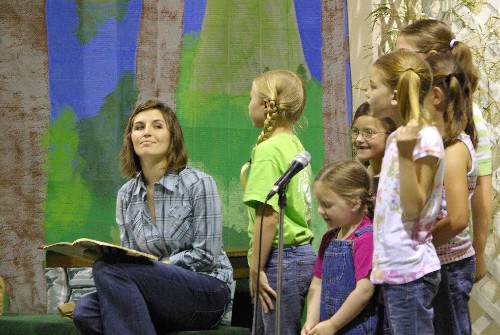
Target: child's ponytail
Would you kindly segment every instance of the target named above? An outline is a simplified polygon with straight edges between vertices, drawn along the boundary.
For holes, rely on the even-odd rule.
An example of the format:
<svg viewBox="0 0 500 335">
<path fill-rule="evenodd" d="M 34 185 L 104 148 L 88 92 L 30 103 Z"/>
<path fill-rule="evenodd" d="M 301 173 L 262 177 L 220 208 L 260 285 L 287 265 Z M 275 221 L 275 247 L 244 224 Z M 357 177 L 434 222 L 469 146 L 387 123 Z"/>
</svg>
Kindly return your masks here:
<svg viewBox="0 0 500 335">
<path fill-rule="evenodd" d="M 270 100 L 269 102 L 268 100 L 268 106 L 266 109 L 267 112 L 265 121 L 264 122 L 263 130 L 262 131 L 258 138 L 257 143 L 258 144 L 268 139 L 272 134 L 275 128 L 277 121 L 278 115 L 278 109 L 274 100 Z"/>
<path fill-rule="evenodd" d="M 398 107 L 404 124 L 407 124 L 411 119 L 419 120 L 421 112 L 420 113 L 421 107 L 420 97 L 421 85 L 420 78 L 413 68 L 407 68 L 402 74 L 399 79 L 397 89 L 396 99 L 398 103 Z"/>
<path fill-rule="evenodd" d="M 443 142 L 445 147 L 449 146 L 459 135 L 465 127 L 467 123 L 467 118 L 465 108 L 465 102 L 461 86 L 456 74 L 451 73 L 446 76 L 443 82 L 445 89 L 446 96 L 445 100 L 446 106 L 443 116 L 448 129 L 450 128 L 443 137 Z M 462 111 L 462 113 L 458 113 L 457 111 Z"/>
<path fill-rule="evenodd" d="M 406 51 L 396 51 L 384 55 L 377 59 L 373 66 L 381 76 L 383 84 L 392 90 L 396 90 L 396 100 L 398 105 L 399 113 L 404 125 L 413 119 L 418 120 L 420 125 L 427 124 L 431 124 L 431 119 L 429 114 L 423 107 L 424 100 L 431 87 L 432 81 L 432 73 L 430 67 L 424 60 L 414 53 Z"/>
<path fill-rule="evenodd" d="M 476 89 L 478 85 L 478 73 L 473 61 L 472 53 L 469 47 L 464 43 L 456 39 L 456 38 L 450 27 L 442 21 L 433 19 L 423 19 L 414 22 L 401 30 L 400 36 L 404 37 L 413 45 L 417 48 L 419 53 L 428 54 L 433 50 L 437 52 L 441 55 L 451 55 L 454 59 L 458 61 L 465 71 L 469 79 L 471 88 L 473 93 Z"/>
<path fill-rule="evenodd" d="M 453 39 L 450 43 L 451 50 L 450 53 L 453 58 L 458 61 L 465 71 L 467 75 L 470 85 L 472 92 L 476 92 L 475 91 L 478 85 L 478 73 L 476 68 L 473 62 L 472 54 L 469 47 L 464 43 Z"/>
<path fill-rule="evenodd" d="M 466 71 L 451 55 L 435 55 L 426 58 L 433 72 L 434 77 L 432 86 L 440 88 L 444 93 L 444 102 L 443 117 L 446 127 L 443 137 L 443 142 L 445 147 L 449 146 L 452 142 L 456 140 L 460 133 L 464 131 L 469 135 L 474 146 L 477 144 L 477 134 L 472 119 L 472 92 Z"/>
</svg>

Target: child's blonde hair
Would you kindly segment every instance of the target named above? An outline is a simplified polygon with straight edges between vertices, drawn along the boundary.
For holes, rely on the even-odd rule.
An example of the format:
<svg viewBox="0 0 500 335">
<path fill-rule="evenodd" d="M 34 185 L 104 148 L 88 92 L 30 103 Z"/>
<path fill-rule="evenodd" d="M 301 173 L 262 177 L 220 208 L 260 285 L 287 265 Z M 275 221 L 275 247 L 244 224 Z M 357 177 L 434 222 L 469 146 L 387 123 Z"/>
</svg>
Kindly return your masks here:
<svg viewBox="0 0 500 335">
<path fill-rule="evenodd" d="M 430 89 L 432 84 L 432 72 L 427 62 L 417 55 L 411 52 L 405 51 L 395 51 L 382 56 L 374 62 L 373 67 L 380 76 L 383 84 L 392 90 L 396 90 L 396 99 L 398 106 L 398 110 L 405 126 L 412 119 L 418 120 L 420 125 L 427 124 L 431 124 L 431 119 L 429 113 L 423 107 L 424 100 Z"/>
<path fill-rule="evenodd" d="M 319 171 L 314 180 L 313 187 L 320 183 L 327 188 L 344 198 L 353 201 L 359 199 L 361 207 L 366 206 L 367 213 L 373 212 L 374 198 L 371 189 L 371 180 L 365 167 L 359 162 L 352 160 L 342 160 L 333 162 L 325 166 Z"/>
<path fill-rule="evenodd" d="M 253 82 L 254 86 L 263 102 L 268 102 L 266 118 L 262 131 L 258 138 L 257 143 L 258 144 L 266 140 L 270 137 L 277 126 L 287 124 L 292 125 L 299 120 L 303 113 L 306 97 L 304 83 L 297 74 L 287 70 L 271 70 L 259 75 Z"/>
</svg>

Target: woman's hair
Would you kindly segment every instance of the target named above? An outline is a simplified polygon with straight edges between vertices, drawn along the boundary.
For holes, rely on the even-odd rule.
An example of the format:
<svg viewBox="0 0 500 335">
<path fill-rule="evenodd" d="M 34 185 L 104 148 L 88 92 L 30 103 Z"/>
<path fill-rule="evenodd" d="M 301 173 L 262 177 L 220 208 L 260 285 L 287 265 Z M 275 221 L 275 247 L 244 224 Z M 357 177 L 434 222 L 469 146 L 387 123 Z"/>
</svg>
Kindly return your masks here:
<svg viewBox="0 0 500 335">
<path fill-rule="evenodd" d="M 415 119 L 419 121 L 419 124 L 431 124 L 431 119 L 429 114 L 423 107 L 424 100 L 431 87 L 432 81 L 432 72 L 427 62 L 417 55 L 411 52 L 405 51 L 396 51 L 384 55 L 377 59 L 373 65 L 373 67 L 380 76 L 383 84 L 392 90 L 396 90 L 396 98 L 398 105 L 398 110 L 405 126 L 410 120 Z"/>
<path fill-rule="evenodd" d="M 351 160 L 342 160 L 333 162 L 325 166 L 319 171 L 314 180 L 314 186 L 319 182 L 321 182 L 323 186 L 334 192 L 343 198 L 353 201 L 354 200 L 359 199 L 361 206 L 366 206 L 367 210 L 373 209 L 374 200 L 373 195 L 371 192 L 371 180 L 365 167 L 359 162 Z"/>
<path fill-rule="evenodd" d="M 272 70 L 263 73 L 256 78 L 253 83 L 263 103 L 266 101 L 270 104 L 266 111 L 267 113 L 262 132 L 258 137 L 257 144 L 262 142 L 269 138 L 276 127 L 285 124 L 293 124 L 299 120 L 303 113 L 306 96 L 304 84 L 298 75 L 288 70 Z"/>
<path fill-rule="evenodd" d="M 137 172 L 142 170 L 139 158 L 135 152 L 131 138 L 133 123 L 135 116 L 144 111 L 155 109 L 160 111 L 166 123 L 170 138 L 170 142 L 165 157 L 166 164 L 165 169 L 166 172 L 175 171 L 179 171 L 185 168 L 187 163 L 187 152 L 184 143 L 183 135 L 181 127 L 175 113 L 172 109 L 162 102 L 157 100 L 149 100 L 137 106 L 137 107 L 128 117 L 127 123 L 125 128 L 122 147 L 120 153 L 120 167 L 123 175 L 130 178 L 134 177 Z"/>
<path fill-rule="evenodd" d="M 434 55 L 426 58 L 433 72 L 433 87 L 439 87 L 445 94 L 443 117 L 445 124 L 445 133 L 443 136 L 443 142 L 445 147 L 449 146 L 452 142 L 456 140 L 459 134 L 464 131 L 469 135 L 474 145 L 477 146 L 477 134 L 472 119 L 472 93 L 466 72 L 455 59 L 448 55 Z"/>
<path fill-rule="evenodd" d="M 472 93 L 476 90 L 478 83 L 478 74 L 472 59 L 472 54 L 469 48 L 465 43 L 456 40 L 455 36 L 448 25 L 441 21 L 433 19 L 425 19 L 414 22 L 401 30 L 400 36 L 404 36 L 407 42 L 416 47 L 422 53 L 427 53 L 432 50 L 436 51 L 440 54 L 450 54 L 453 58 L 459 62 L 466 72 L 470 82 Z"/>
</svg>

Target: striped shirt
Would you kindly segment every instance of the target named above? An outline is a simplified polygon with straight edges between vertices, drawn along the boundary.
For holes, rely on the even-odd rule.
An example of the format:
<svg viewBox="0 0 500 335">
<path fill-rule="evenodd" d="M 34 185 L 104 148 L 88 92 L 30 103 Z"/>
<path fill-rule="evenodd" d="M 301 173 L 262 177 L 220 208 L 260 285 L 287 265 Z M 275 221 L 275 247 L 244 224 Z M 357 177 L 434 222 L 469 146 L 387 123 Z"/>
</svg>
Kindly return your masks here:
<svg viewBox="0 0 500 335">
<path fill-rule="evenodd" d="M 223 249 L 222 235 L 223 225 L 221 203 L 215 182 L 212 177 L 201 171 L 187 166 L 184 170 L 165 174 L 154 186 L 154 201 L 156 224 L 152 221 L 147 201 L 147 191 L 140 171 L 136 176 L 121 187 L 117 195 L 116 215 L 122 246 L 156 255 L 162 260 L 170 260 L 171 264 L 193 271 L 213 276 L 231 285 L 232 279 L 232 267 L 226 254 Z"/>
<path fill-rule="evenodd" d="M 478 165 L 478 176 L 484 176 L 492 174 L 492 162 L 491 147 L 491 143 L 488 136 L 487 124 L 483 117 L 480 109 L 477 104 L 474 104 L 473 109 L 473 119 L 475 127 L 477 132 L 478 142 L 476 150 L 476 157 Z"/>
</svg>

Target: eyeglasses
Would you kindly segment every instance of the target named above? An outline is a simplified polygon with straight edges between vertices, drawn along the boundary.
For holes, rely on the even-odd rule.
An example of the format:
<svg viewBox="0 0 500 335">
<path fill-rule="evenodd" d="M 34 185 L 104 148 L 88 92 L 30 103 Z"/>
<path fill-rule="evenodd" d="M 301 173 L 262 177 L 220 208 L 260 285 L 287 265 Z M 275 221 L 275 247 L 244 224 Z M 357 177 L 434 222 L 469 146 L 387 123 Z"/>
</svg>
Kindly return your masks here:
<svg viewBox="0 0 500 335">
<path fill-rule="evenodd" d="M 350 130 L 350 135 L 353 140 L 354 140 L 361 134 L 362 137 L 366 140 L 372 139 L 375 136 L 379 134 L 387 134 L 387 132 L 376 132 L 372 130 L 368 129 L 359 130 L 355 128 L 354 128 Z"/>
</svg>

